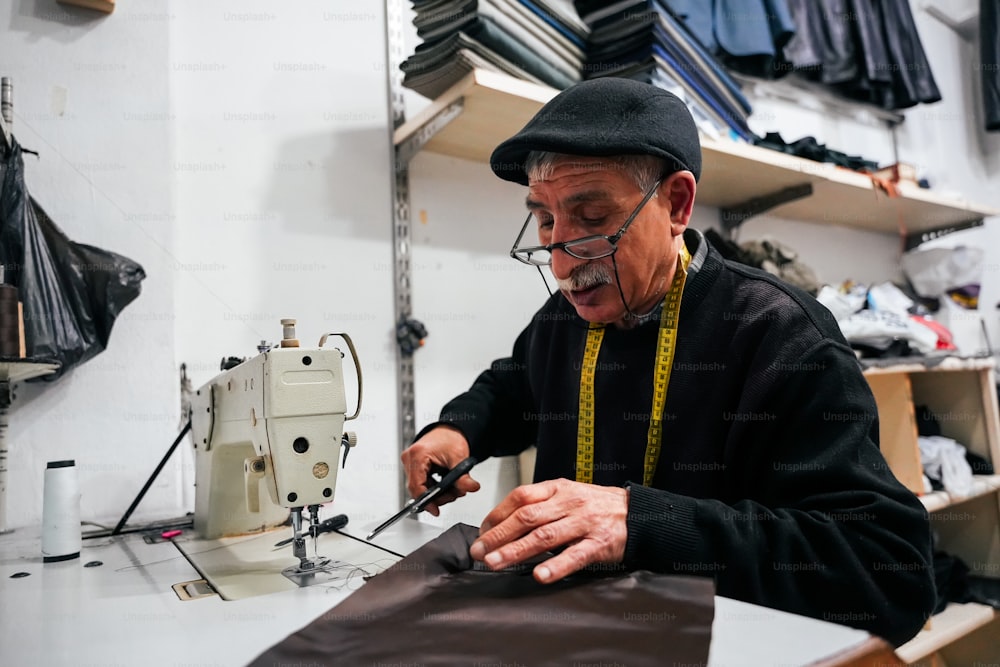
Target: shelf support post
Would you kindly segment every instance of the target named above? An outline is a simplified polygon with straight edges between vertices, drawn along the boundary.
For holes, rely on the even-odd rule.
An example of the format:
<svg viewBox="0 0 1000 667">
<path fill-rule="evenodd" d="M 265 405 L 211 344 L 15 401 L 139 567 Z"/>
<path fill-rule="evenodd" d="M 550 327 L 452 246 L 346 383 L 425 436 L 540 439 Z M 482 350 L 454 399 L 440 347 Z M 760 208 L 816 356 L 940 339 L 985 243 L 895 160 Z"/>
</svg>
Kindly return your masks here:
<svg viewBox="0 0 1000 667">
<path fill-rule="evenodd" d="M 393 131 L 405 122 L 405 103 L 403 95 L 403 73 L 400 66 L 406 58 L 404 34 L 404 0 L 386 0 L 386 14 L 387 87 L 389 110 L 392 122 L 389 132 L 390 159 L 393 167 L 392 188 L 392 229 L 394 296 L 394 325 L 410 320 L 412 316 L 411 215 L 409 181 L 409 162 L 434 135 L 463 112 L 464 100 L 457 100 L 431 118 L 420 130 L 399 146 L 394 146 Z M 396 366 L 398 413 L 398 433 L 400 450 L 408 446 L 415 436 L 415 375 L 412 351 L 405 351 L 397 344 L 396 349 Z M 405 472 L 401 468 L 398 483 L 400 506 L 408 499 Z"/>
<path fill-rule="evenodd" d="M 412 135 L 396 148 L 397 167 L 407 167 L 411 159 L 439 132 L 464 111 L 464 98 L 459 98 L 433 116 Z"/>
<path fill-rule="evenodd" d="M 406 161 L 401 162 L 393 138 L 394 130 L 405 122 L 405 104 L 403 96 L 403 75 L 400 66 L 405 58 L 404 21 L 404 0 L 386 0 L 386 64 L 389 113 L 392 119 L 388 132 L 391 163 L 393 167 L 392 190 L 392 226 L 394 299 L 395 325 L 410 318 L 412 310 L 411 299 L 411 234 L 408 165 Z M 396 349 L 397 370 L 398 432 L 400 448 L 405 448 L 412 441 L 415 431 L 414 367 L 412 354 L 406 354 L 397 344 Z M 405 471 L 400 469 L 398 482 L 399 504 L 404 504 L 407 497 Z"/>
</svg>

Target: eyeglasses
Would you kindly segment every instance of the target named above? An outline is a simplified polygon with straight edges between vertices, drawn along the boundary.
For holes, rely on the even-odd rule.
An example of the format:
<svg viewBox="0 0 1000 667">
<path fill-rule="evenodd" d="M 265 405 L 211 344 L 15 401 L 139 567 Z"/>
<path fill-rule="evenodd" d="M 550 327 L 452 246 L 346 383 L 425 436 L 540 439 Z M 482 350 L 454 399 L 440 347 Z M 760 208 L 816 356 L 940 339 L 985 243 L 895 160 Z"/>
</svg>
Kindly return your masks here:
<svg viewBox="0 0 1000 667">
<path fill-rule="evenodd" d="M 657 190 L 661 183 L 661 178 L 645 194 L 643 198 L 614 235 L 592 235 L 569 241 L 524 248 L 517 248 L 534 214 L 529 213 L 519 234 L 510 252 L 510 256 L 525 264 L 533 266 L 547 266 L 551 264 L 553 251 L 560 248 L 571 256 L 578 259 L 593 260 L 611 256 L 617 251 L 617 244 L 643 207 Z"/>
</svg>

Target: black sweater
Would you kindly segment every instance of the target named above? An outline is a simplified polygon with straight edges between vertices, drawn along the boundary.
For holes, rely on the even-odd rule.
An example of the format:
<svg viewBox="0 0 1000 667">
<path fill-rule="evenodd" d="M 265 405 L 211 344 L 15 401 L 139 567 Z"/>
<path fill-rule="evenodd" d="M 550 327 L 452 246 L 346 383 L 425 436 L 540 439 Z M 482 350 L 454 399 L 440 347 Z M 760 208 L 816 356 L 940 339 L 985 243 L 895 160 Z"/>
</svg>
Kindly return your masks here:
<svg viewBox="0 0 1000 667">
<path fill-rule="evenodd" d="M 651 487 L 640 486 L 651 404 L 658 315 L 630 331 L 607 327 L 595 375 L 596 433 L 594 483 L 630 487 L 626 565 L 631 568 L 714 576 L 720 595 L 861 628 L 899 644 L 916 634 L 935 603 L 929 524 L 923 505 L 894 478 L 879 450 L 876 404 L 860 367 L 831 313 L 810 296 L 760 271 L 723 260 L 695 229 L 686 231 L 685 240 L 694 257 L 682 300 L 677 344 L 663 417 L 664 445 Z M 580 368 L 587 325 L 558 292 L 542 308 L 515 342 L 512 357 L 495 361 L 467 392 L 447 403 L 440 418 L 467 436 L 473 456 L 510 455 L 537 444 L 536 481 L 575 477 Z"/>
</svg>

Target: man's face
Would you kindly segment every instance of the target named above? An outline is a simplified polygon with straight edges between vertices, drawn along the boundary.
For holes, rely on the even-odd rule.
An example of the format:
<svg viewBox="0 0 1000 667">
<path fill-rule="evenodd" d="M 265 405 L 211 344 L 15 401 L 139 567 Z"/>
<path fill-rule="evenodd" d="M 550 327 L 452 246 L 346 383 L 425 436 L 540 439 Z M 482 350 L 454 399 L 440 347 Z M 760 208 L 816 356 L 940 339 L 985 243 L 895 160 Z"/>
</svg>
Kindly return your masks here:
<svg viewBox="0 0 1000 667">
<path fill-rule="evenodd" d="M 563 242 L 597 234 L 614 235 L 645 195 L 617 164 L 607 159 L 581 157 L 558 160 L 546 180 L 530 180 L 527 207 L 533 212 L 541 245 Z M 658 192 L 644 206 L 619 242 L 614 260 L 617 264 L 622 293 L 633 313 L 642 314 L 653 309 L 666 292 L 676 263 L 677 245 L 671 232 L 669 199 Z M 590 260 L 578 259 L 557 248 L 553 253 L 551 268 L 562 292 L 582 318 L 590 322 L 613 323 L 620 321 L 628 314 L 617 286 L 612 257 Z"/>
</svg>

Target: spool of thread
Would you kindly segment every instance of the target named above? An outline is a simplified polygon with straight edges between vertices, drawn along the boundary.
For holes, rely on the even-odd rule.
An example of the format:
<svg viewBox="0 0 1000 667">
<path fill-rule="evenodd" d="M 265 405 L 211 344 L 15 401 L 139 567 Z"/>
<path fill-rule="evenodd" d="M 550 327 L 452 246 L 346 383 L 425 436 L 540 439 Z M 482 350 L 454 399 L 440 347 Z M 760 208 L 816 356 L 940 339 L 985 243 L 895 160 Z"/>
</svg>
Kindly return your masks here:
<svg viewBox="0 0 1000 667">
<path fill-rule="evenodd" d="M 0 284 L 0 357 L 21 357 L 20 350 L 21 346 L 18 299 L 18 289 L 12 285 Z"/>
<path fill-rule="evenodd" d="M 74 460 L 50 461 L 45 470 L 43 508 L 42 548 L 43 562 L 48 563 L 79 558 L 81 547 L 80 500 L 79 484 Z"/>
</svg>

